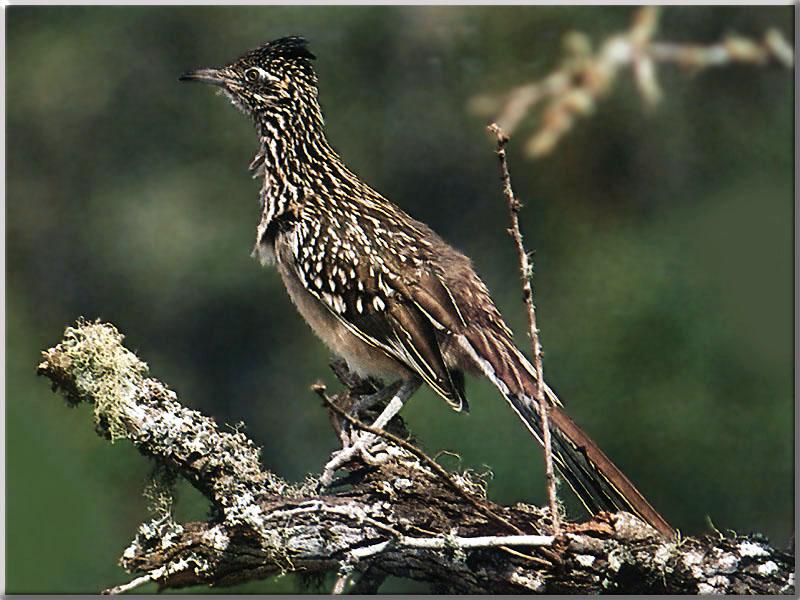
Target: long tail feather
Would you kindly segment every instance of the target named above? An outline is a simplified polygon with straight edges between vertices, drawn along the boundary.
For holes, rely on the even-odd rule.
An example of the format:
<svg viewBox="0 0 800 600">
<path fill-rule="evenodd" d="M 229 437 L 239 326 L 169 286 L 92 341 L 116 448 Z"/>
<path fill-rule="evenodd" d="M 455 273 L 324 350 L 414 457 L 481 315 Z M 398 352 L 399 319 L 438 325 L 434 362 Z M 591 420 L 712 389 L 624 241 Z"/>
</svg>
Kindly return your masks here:
<svg viewBox="0 0 800 600">
<path fill-rule="evenodd" d="M 552 405 L 549 415 L 554 464 L 589 512 L 594 514 L 602 510 L 615 512 L 620 510 L 633 513 L 667 537 L 673 537 L 675 532 L 665 519 L 657 512 L 631 482 L 600 449 L 566 414 L 554 392 L 545 384 L 544 391 Z M 537 382 L 533 369 L 526 357 L 504 336 L 488 336 L 482 332 L 471 332 L 462 338 L 461 345 L 472 357 L 486 377 L 493 382 L 537 441 L 542 445 L 542 427 L 538 404 L 535 400 Z"/>
</svg>

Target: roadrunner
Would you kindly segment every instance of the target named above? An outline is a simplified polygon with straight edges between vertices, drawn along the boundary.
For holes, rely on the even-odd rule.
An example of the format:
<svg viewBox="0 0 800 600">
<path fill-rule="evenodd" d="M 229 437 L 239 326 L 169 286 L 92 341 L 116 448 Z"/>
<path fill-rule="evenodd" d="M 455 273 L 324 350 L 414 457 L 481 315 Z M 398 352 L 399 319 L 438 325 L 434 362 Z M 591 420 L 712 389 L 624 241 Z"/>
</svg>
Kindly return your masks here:
<svg viewBox="0 0 800 600">
<path fill-rule="evenodd" d="M 513 342 L 511 333 L 469 259 L 357 177 L 328 143 L 318 97 L 317 78 L 311 62 L 314 58 L 303 38 L 287 37 L 264 44 L 224 67 L 195 70 L 179 78 L 216 85 L 235 106 L 253 119 L 261 143 L 250 168 L 263 183 L 260 194 L 261 216 L 253 254 L 265 265 L 276 265 L 292 301 L 314 331 L 358 375 L 393 382 L 377 395 L 389 402 L 373 425 L 383 428 L 424 382 L 458 412 L 467 409 L 464 373 L 486 376 L 497 388 L 533 436 L 541 443 L 541 423 L 535 398 L 538 385 L 533 367 Z M 625 510 L 637 515 L 667 536 L 675 535 L 670 526 L 584 432 L 566 414 L 551 388 L 542 385 L 552 405 L 550 420 L 555 465 L 590 512 Z M 327 464 L 325 480 L 355 452 L 371 442 L 366 435 Z"/>
</svg>

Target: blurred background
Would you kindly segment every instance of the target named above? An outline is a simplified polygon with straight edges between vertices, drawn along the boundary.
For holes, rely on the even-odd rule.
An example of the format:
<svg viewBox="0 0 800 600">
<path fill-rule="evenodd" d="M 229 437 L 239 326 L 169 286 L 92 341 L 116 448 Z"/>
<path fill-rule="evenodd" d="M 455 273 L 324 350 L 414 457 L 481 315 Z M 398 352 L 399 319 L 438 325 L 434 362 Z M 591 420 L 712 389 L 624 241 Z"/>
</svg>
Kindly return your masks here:
<svg viewBox="0 0 800 600">
<path fill-rule="evenodd" d="M 6 576 L 8 593 L 92 593 L 130 578 L 115 562 L 148 514 L 142 491 L 151 467 L 127 442 L 109 444 L 95 435 L 88 406 L 70 410 L 35 373 L 40 351 L 59 341 L 64 328 L 80 316 L 110 320 L 184 403 L 231 425 L 243 420 L 269 468 L 292 481 L 319 470 L 337 444 L 327 417 L 308 385 L 320 378 L 333 385 L 327 351 L 296 314 L 275 271 L 263 269 L 249 256 L 258 215 L 256 183 L 246 170 L 258 143 L 250 122 L 207 87 L 178 84 L 177 75 L 191 68 L 220 65 L 268 39 L 300 33 L 312 41 L 330 139 L 356 173 L 470 256 L 526 349 L 525 318 L 492 141 L 484 130 L 488 120 L 467 110 L 472 97 L 498 93 L 545 75 L 558 64 L 563 34 L 578 29 L 596 41 L 628 27 L 634 8 L 478 7 L 198 7 L 13 7 L 7 10 L 7 203 Z M 654 110 L 645 109 L 627 73 L 590 119 L 580 122 L 549 157 L 532 163 L 521 150 L 534 122 L 522 126 L 508 148 L 515 189 L 526 205 L 521 220 L 528 247 L 535 251 L 535 291 L 548 379 L 570 411 L 672 524 L 688 535 L 710 531 L 709 518 L 721 531 L 762 532 L 777 546 L 786 546 L 793 530 L 793 77 L 783 68 L 728 67 L 691 75 L 666 65 L 658 70 L 666 99 Z M 489 384 L 469 382 L 471 415 L 457 415 L 425 389 L 402 413 L 427 451 L 456 451 L 464 468 L 493 471 L 488 493 L 498 502 L 544 502 L 542 454 Z M 759 38 L 771 26 L 793 40 L 791 6 L 774 8 L 669 7 L 662 14 L 659 39 L 711 44 L 730 31 Z M 296 578 L 288 576 L 232 589 L 241 592 L 305 592 Z M 203 518 L 207 507 L 198 493 L 180 486 L 177 518 Z M 426 589 L 394 579 L 381 590 L 399 592 Z M 582 516 L 568 491 L 563 491 L 572 517 Z"/>
</svg>

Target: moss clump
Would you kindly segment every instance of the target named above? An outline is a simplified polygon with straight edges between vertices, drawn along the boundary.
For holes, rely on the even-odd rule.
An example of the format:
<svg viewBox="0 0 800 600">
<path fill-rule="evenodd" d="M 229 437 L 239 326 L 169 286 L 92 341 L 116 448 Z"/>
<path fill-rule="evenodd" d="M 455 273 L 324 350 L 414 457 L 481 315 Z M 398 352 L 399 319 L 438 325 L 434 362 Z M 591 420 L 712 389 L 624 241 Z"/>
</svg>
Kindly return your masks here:
<svg viewBox="0 0 800 600">
<path fill-rule="evenodd" d="M 126 437 L 126 432 L 122 419 L 124 412 L 123 405 L 134 397 L 148 372 L 148 366 L 122 344 L 124 337 L 113 325 L 97 321 L 91 322 L 81 318 L 74 327 L 67 327 L 62 342 L 55 347 L 43 352 L 43 361 L 39 366 L 39 373 L 48 375 L 54 383 L 54 388 L 63 388 L 67 402 L 74 405 L 86 401 L 94 404 L 94 415 L 96 424 L 107 429 L 111 441 Z"/>
</svg>

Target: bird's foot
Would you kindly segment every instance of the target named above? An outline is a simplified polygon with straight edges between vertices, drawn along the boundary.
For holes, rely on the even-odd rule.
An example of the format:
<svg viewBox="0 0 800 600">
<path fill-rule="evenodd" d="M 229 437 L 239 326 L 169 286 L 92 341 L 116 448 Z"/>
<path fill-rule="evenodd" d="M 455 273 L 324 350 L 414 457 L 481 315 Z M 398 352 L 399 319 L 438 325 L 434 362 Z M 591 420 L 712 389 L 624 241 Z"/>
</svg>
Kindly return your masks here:
<svg viewBox="0 0 800 600">
<path fill-rule="evenodd" d="M 368 431 L 352 432 L 347 436 L 342 437 L 346 447 L 335 453 L 326 465 L 320 478 L 320 488 L 328 488 L 333 481 L 335 472 L 354 458 L 357 454 L 362 456 L 367 464 L 376 459 L 369 455 L 369 450 L 380 437 Z M 421 382 L 420 378 L 414 378 L 403 381 L 398 385 L 392 384 L 388 390 L 381 390 L 379 399 L 385 398 L 391 390 L 391 399 L 383 409 L 381 413 L 371 425 L 371 429 L 382 431 L 400 410 L 405 402 L 419 387 Z"/>
<path fill-rule="evenodd" d="M 330 487 L 333 481 L 334 477 L 336 471 L 352 460 L 355 456 L 360 455 L 366 464 L 374 464 L 376 459 L 370 454 L 370 450 L 378 440 L 377 436 L 367 432 L 363 432 L 359 435 L 354 433 L 350 439 L 351 444 L 341 450 L 333 453 L 332 457 L 324 467 L 320 480 L 320 487 L 325 488 Z"/>
</svg>

